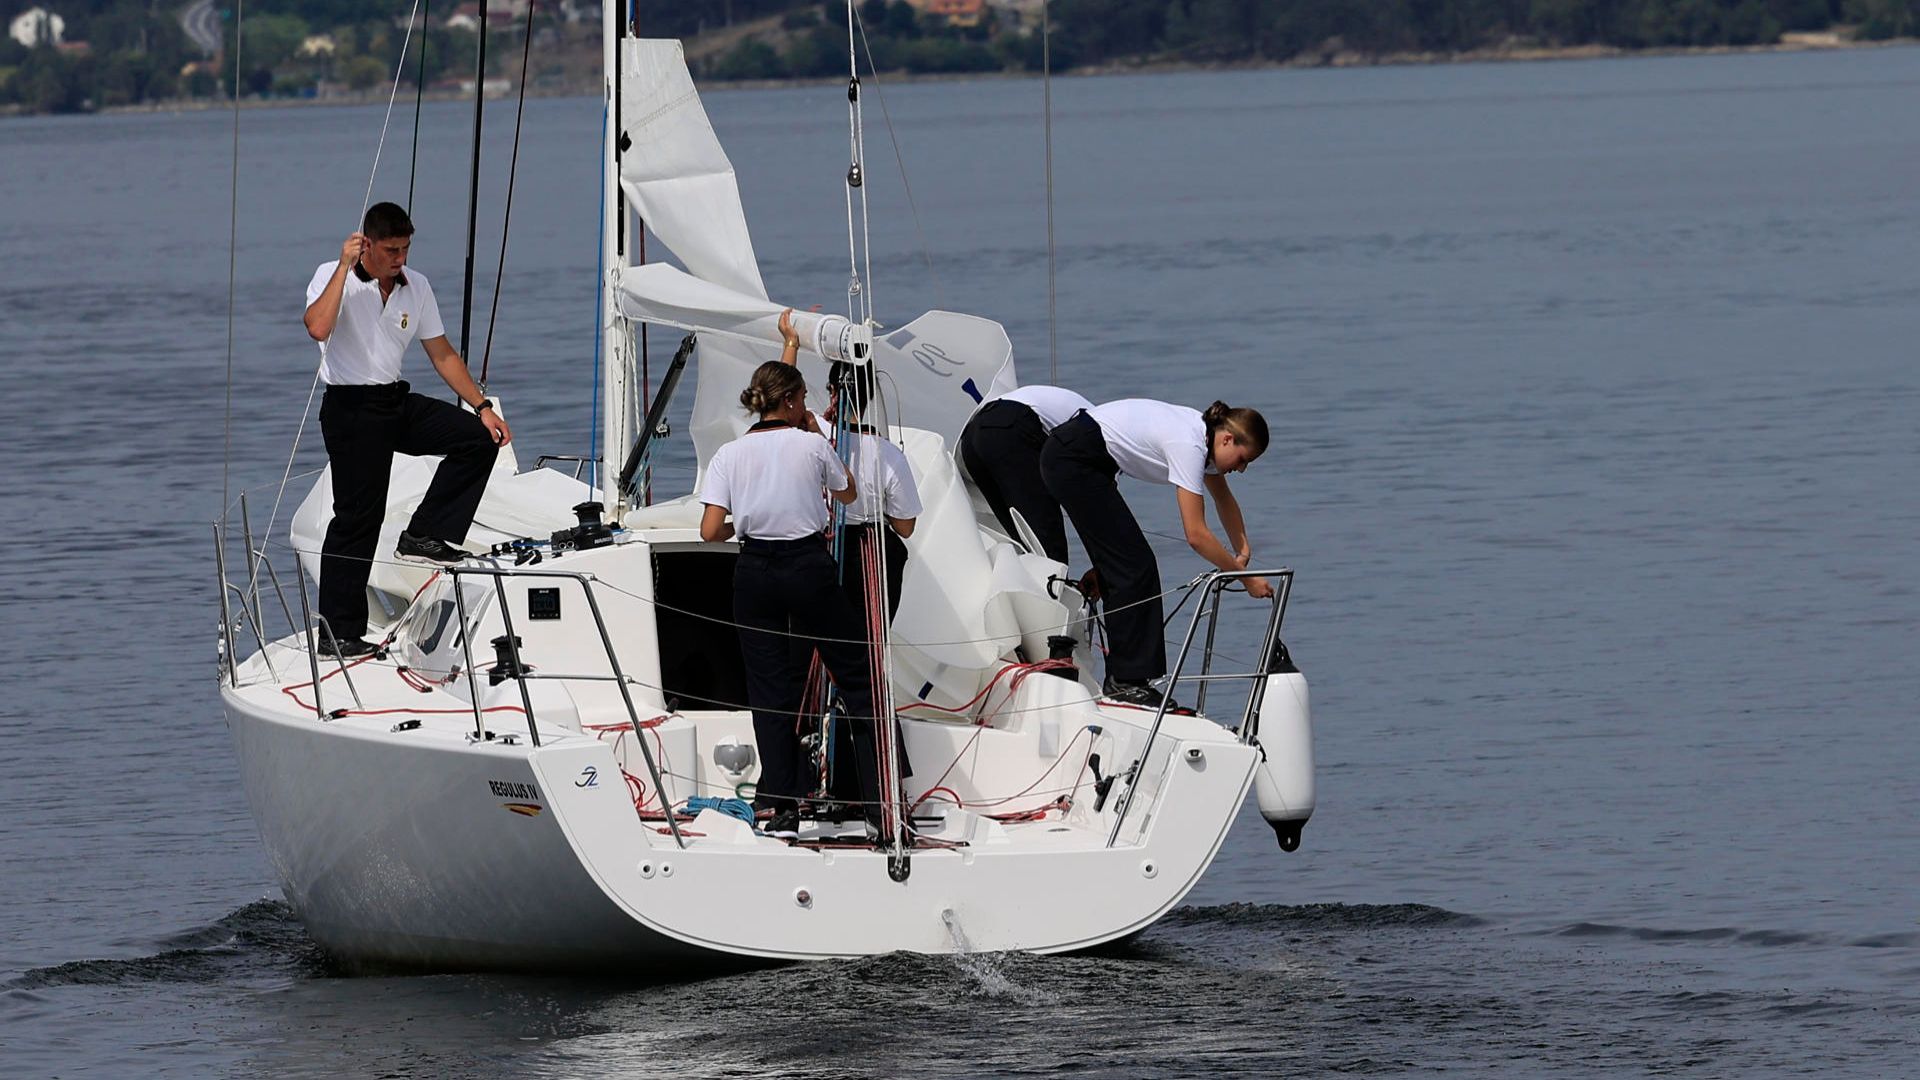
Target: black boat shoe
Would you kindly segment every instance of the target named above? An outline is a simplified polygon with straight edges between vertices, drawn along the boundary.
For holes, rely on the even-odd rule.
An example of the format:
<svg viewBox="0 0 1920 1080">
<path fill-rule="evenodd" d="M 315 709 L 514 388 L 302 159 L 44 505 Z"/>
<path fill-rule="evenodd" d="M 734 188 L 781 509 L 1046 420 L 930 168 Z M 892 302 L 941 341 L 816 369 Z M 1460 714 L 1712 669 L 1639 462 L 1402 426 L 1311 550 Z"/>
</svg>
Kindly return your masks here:
<svg viewBox="0 0 1920 1080">
<path fill-rule="evenodd" d="M 357 637 L 335 640 L 322 633 L 319 639 L 316 652 L 319 656 L 331 659 L 350 660 L 376 654 L 380 651 L 380 646 Z"/>
<path fill-rule="evenodd" d="M 798 811 L 793 809 L 785 809 L 774 813 L 762 830 L 765 835 L 779 839 L 793 840 L 798 838 L 800 817 Z"/>
<path fill-rule="evenodd" d="M 400 534 L 395 551 L 396 558 L 406 561 L 441 566 L 452 565 L 470 557 L 470 553 L 437 538 L 418 536 L 404 531 Z"/>
<path fill-rule="evenodd" d="M 1146 681 L 1127 681 L 1108 678 L 1103 686 L 1103 697 L 1114 702 L 1151 709 L 1160 708 L 1164 695 Z M 1180 709 L 1176 701 L 1166 700 L 1167 711 Z"/>
</svg>

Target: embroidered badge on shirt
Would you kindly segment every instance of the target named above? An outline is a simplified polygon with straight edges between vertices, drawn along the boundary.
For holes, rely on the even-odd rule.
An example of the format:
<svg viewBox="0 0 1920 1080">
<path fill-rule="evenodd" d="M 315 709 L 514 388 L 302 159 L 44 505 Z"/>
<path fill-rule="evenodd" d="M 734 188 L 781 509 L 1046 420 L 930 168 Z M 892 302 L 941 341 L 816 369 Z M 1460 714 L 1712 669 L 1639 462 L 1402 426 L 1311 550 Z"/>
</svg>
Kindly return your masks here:
<svg viewBox="0 0 1920 1080">
<path fill-rule="evenodd" d="M 408 328 L 409 313 L 403 312 L 400 322 L 400 328 L 404 330 Z"/>
</svg>

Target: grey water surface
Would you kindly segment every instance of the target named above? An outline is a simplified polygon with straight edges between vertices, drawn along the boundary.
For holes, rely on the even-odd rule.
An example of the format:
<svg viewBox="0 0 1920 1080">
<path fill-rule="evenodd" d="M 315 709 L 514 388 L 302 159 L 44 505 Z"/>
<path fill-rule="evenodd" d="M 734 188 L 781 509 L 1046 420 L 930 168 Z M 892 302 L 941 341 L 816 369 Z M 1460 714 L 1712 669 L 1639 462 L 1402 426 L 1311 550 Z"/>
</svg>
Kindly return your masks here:
<svg viewBox="0 0 1920 1080">
<path fill-rule="evenodd" d="M 7 1076 L 1264 1076 L 1324 1074 L 1914 1075 L 1920 1006 L 1916 577 L 1920 546 L 1914 250 L 1920 246 L 1920 50 L 1078 79 L 1056 83 L 1059 379 L 1090 394 L 1256 404 L 1274 423 L 1275 449 L 1235 483 L 1261 560 L 1299 571 L 1286 637 L 1314 688 L 1321 796 L 1300 852 L 1283 856 L 1249 811 L 1188 903 L 1127 948 L 1074 958 L 889 956 L 679 982 L 342 974 L 304 936 L 257 843 L 216 701 L 211 523 L 227 490 L 265 520 L 283 475 L 322 464 L 310 423 L 289 466 L 316 360 L 299 322 L 302 286 L 354 224 L 380 136 L 380 108 L 256 110 L 241 114 L 230 438 L 227 267 L 233 117 L 223 112 L 6 120 L 0 130 L 0 515 L 11 541 L 0 570 L 0 1072 Z M 1000 318 L 1030 382 L 1049 377 L 1039 84 L 980 82 L 882 87 L 867 100 L 876 304 L 895 326 L 933 306 Z M 529 101 L 491 371 L 525 459 L 587 450 L 594 363 L 597 101 Z M 789 303 L 845 307 L 845 94 L 829 87 L 709 93 L 707 107 L 736 165 L 768 286 Z M 458 327 L 468 120 L 461 106 L 428 105 L 420 134 L 414 255 Z M 472 361 L 483 352 L 513 111 L 491 106 Z M 402 107 L 386 140 L 374 196 L 406 200 L 412 126 Z M 664 449 L 656 487 L 675 494 L 691 479 L 684 433 Z M 1177 532 L 1165 491 L 1130 492 L 1147 527 Z M 1252 604 L 1239 602 L 1221 646 L 1251 650 Z M 1166 537 L 1162 576 L 1183 581 L 1201 563 Z M 291 482 L 275 536 L 310 479 Z"/>
</svg>

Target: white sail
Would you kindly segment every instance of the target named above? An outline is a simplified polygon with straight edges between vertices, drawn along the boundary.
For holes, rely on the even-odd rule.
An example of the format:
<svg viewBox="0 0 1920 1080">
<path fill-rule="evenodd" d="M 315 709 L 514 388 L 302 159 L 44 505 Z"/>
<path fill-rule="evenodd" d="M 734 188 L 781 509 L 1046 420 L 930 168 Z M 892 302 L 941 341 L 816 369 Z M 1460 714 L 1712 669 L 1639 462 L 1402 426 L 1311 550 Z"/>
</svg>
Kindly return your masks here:
<svg viewBox="0 0 1920 1080">
<path fill-rule="evenodd" d="M 623 45 L 622 133 L 632 140 L 621 156 L 620 186 L 647 226 L 685 267 L 685 273 L 665 264 L 619 268 L 617 288 L 621 313 L 630 320 L 662 323 L 703 332 L 695 363 L 696 390 L 691 429 L 701 468 L 719 446 L 743 433 L 748 423 L 736 400 L 756 365 L 779 356 L 777 318 L 782 305 L 771 303 L 757 267 L 734 172 L 698 99 L 678 41 L 628 39 Z M 880 371 L 882 418 L 933 431 L 953 446 L 966 418 L 981 400 L 1016 386 L 1010 340 L 998 322 L 936 310 L 875 339 L 874 360 Z M 843 332 L 845 319 L 796 311 L 803 343 L 811 353 L 833 355 L 828 338 Z M 811 388 L 825 390 L 824 368 L 812 358 L 803 361 Z"/>
<path fill-rule="evenodd" d="M 681 44 L 678 40 L 627 39 L 623 53 L 620 133 L 632 141 L 621 157 L 620 178 L 621 188 L 650 231 L 698 278 L 763 300 L 767 295 L 757 265 L 733 169 L 701 105 L 685 63 Z"/>
</svg>

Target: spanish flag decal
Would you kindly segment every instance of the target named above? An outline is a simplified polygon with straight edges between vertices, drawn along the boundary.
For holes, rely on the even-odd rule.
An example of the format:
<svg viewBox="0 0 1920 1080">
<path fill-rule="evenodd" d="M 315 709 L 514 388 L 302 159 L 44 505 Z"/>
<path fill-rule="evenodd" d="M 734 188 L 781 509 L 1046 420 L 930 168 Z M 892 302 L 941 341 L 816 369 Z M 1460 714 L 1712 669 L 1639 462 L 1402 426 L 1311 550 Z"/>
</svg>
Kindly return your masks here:
<svg viewBox="0 0 1920 1080">
<path fill-rule="evenodd" d="M 504 807 L 513 812 L 524 816 L 533 817 L 539 815 L 543 808 L 540 804 L 524 803 L 502 803 Z"/>
</svg>

